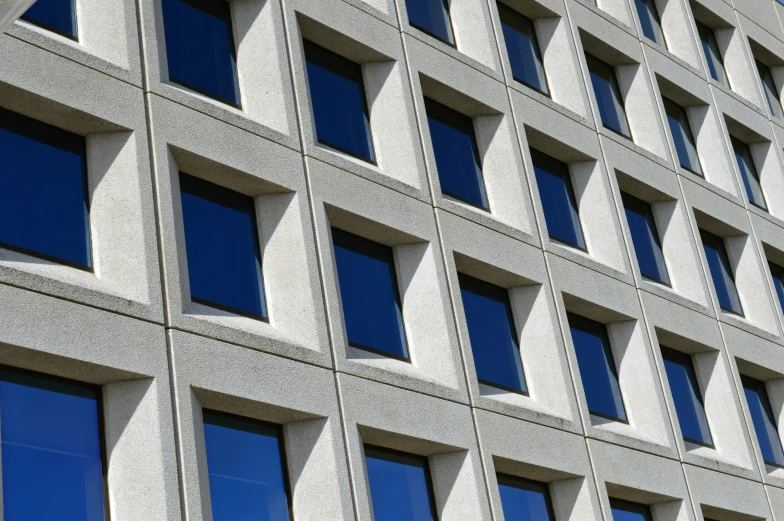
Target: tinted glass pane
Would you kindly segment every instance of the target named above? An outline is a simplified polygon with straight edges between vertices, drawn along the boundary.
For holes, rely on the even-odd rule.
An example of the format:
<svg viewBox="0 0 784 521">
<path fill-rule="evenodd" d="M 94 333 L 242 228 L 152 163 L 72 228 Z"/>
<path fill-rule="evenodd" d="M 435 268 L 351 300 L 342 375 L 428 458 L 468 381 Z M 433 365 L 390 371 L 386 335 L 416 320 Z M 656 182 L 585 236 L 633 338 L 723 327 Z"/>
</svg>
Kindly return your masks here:
<svg viewBox="0 0 784 521">
<path fill-rule="evenodd" d="M 694 139 L 691 130 L 688 118 L 684 109 L 675 103 L 668 99 L 664 98 L 663 100 L 670 130 L 676 149 L 680 164 L 684 168 L 693 172 L 701 175 L 701 170 Z"/>
<path fill-rule="evenodd" d="M 589 410 L 593 414 L 606 418 L 625 421 L 626 415 L 621 394 L 615 365 L 606 331 L 605 325 L 570 313 L 568 316 L 571 334 Z"/>
<path fill-rule="evenodd" d="M 586 60 L 589 70 L 591 80 L 602 122 L 605 127 L 627 137 L 630 135 L 622 100 L 613 68 L 607 64 L 587 53 Z"/>
<path fill-rule="evenodd" d="M 531 155 L 549 236 L 553 239 L 585 250 L 585 244 L 569 173 L 567 165 L 538 151 L 531 149 Z"/>
<path fill-rule="evenodd" d="M 700 229 L 700 233 L 706 258 L 720 305 L 723 310 L 742 315 L 743 312 L 737 291 L 732 270 L 725 248 L 723 240 L 716 236 Z"/>
<path fill-rule="evenodd" d="M 497 4 L 507 50 L 513 75 L 516 80 L 530 87 L 547 94 L 548 90 L 543 68 L 541 55 L 534 26 L 531 20 L 503 4 Z"/>
<path fill-rule="evenodd" d="M 766 204 L 760 183 L 758 174 L 749 148 L 747 144 L 737 139 L 731 137 L 731 141 L 739 170 L 750 202 L 755 205 L 766 210 Z"/>
<path fill-rule="evenodd" d="M 36 0 L 34 4 L 28 9 L 22 17 L 22 19 L 63 35 L 73 37 L 77 36 L 76 16 L 74 0 Z"/>
<path fill-rule="evenodd" d="M 262 319 L 267 316 L 264 295 L 254 202 L 252 198 L 196 178 L 181 174 L 180 179 L 183 217 L 191 296 L 193 301 Z"/>
<path fill-rule="evenodd" d="M 204 411 L 204 429 L 213 521 L 289 521 L 289 508 L 282 456 L 282 436 L 279 428 L 219 413 Z"/>
<path fill-rule="evenodd" d="M 682 434 L 685 440 L 705 445 L 712 445 L 712 440 L 703 403 L 692 360 L 690 356 L 662 346 L 662 355 L 671 393 L 676 410 Z"/>
<path fill-rule="evenodd" d="M 649 204 L 626 193 L 621 193 L 624 205 L 625 213 L 641 274 L 648 279 L 666 284 L 670 283 L 653 214 Z"/>
<path fill-rule="evenodd" d="M 472 119 L 430 99 L 425 99 L 425 103 L 433 148 L 442 192 L 447 195 L 468 203 L 487 209 L 489 208 L 475 136 Z"/>
<path fill-rule="evenodd" d="M 784 454 L 772 410 L 764 383 L 745 376 L 741 376 L 744 392 L 763 458 L 766 463 L 777 466 L 784 466 Z"/>
<path fill-rule="evenodd" d="M 651 517 L 649 509 L 647 506 L 611 498 L 610 503 L 613 521 L 651 521 Z"/>
<path fill-rule="evenodd" d="M 771 273 L 774 287 L 776 291 L 781 307 L 784 309 L 784 268 L 775 264 L 769 262 L 769 266 Z"/>
<path fill-rule="evenodd" d="M 758 61 L 756 63 L 768 105 L 772 115 L 776 117 L 782 117 L 782 109 L 777 88 L 770 69 L 765 65 Z"/>
<path fill-rule="evenodd" d="M 370 129 L 369 115 L 366 100 L 361 65 L 305 40 L 304 44 L 310 93 L 315 122 L 317 138 L 320 143 L 354 156 L 371 162 L 375 161 L 374 151 Z"/>
<path fill-rule="evenodd" d="M 451 45 L 454 45 L 454 41 L 449 14 L 447 0 L 406 0 L 406 7 L 410 24 L 415 27 Z"/>
<path fill-rule="evenodd" d="M 427 458 L 409 455 L 373 447 L 365 446 L 366 463 L 374 521 L 436 521 Z"/>
<path fill-rule="evenodd" d="M 388 247 L 349 233 L 333 228 L 332 235 L 345 324 L 350 345 L 396 357 L 407 359 L 408 355 L 404 330 L 392 249 Z"/>
<path fill-rule="evenodd" d="M 234 106 L 240 106 L 240 101 L 237 77 L 235 53 L 229 2 L 222 0 L 162 0 L 169 77 L 171 81 Z"/>
<path fill-rule="evenodd" d="M 459 274 L 462 299 L 477 375 L 480 382 L 512 390 L 525 392 L 527 390 L 523 373 L 516 332 L 507 290 L 475 278 Z"/>
<path fill-rule="evenodd" d="M 5 521 L 103 521 L 105 517 L 103 471 L 101 440 L 99 391 L 91 387 L 0 369 L 0 417 L 2 444 L 3 505 Z"/>
<path fill-rule="evenodd" d="M 0 109 L 0 156 L 2 160 L 0 171 L 0 241 L 4 246 L 85 268 L 91 267 L 91 259 L 88 215 L 85 138 L 11 112 Z"/>
<path fill-rule="evenodd" d="M 550 498 L 547 484 L 536 482 L 513 476 L 499 474 L 497 477 L 505 521 L 554 521 Z"/>
<path fill-rule="evenodd" d="M 664 40 L 658 14 L 654 0 L 635 0 L 635 4 L 643 34 L 649 39 L 655 42 L 664 45 Z"/>
<path fill-rule="evenodd" d="M 698 31 L 702 45 L 703 50 L 708 66 L 711 77 L 715 80 L 725 85 L 728 85 L 726 74 L 724 67 L 721 53 L 713 30 L 702 24 L 696 21 Z"/>
</svg>

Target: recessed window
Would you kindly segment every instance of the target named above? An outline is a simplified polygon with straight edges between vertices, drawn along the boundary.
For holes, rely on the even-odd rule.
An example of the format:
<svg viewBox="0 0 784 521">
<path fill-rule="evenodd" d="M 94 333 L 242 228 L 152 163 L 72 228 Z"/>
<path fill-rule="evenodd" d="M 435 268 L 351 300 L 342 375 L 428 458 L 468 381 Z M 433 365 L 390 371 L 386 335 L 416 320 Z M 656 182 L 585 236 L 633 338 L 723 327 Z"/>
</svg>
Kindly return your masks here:
<svg viewBox="0 0 784 521">
<path fill-rule="evenodd" d="M 217 521 L 229 521 L 257 519 L 267 521 L 290 521 L 289 505 L 282 432 L 280 427 L 227 414 L 204 410 L 203 414 L 206 454 L 212 512 L 212 520 Z"/>
<path fill-rule="evenodd" d="M 731 136 L 731 141 L 737 163 L 749 201 L 756 206 L 764 210 L 767 208 L 765 199 L 762 190 L 757 170 L 751 154 L 749 146 L 745 143 Z"/>
<path fill-rule="evenodd" d="M 687 441 L 698 444 L 712 447 L 713 443 L 703 403 L 702 397 L 694 369 L 692 358 L 684 353 L 662 346 L 661 350 L 670 390 L 675 407 L 683 438 Z"/>
<path fill-rule="evenodd" d="M 454 46 L 454 39 L 449 12 L 449 7 L 448 0 L 406 0 L 406 7 L 410 25 L 450 45 Z"/>
<path fill-rule="evenodd" d="M 620 390 L 617 371 L 605 325 L 569 312 L 568 319 L 583 386 L 589 410 L 591 414 L 604 418 L 625 422 L 627 418 Z"/>
<path fill-rule="evenodd" d="M 668 285 L 670 282 L 654 217 L 650 204 L 626 193 L 621 193 L 627 221 L 641 275 L 650 280 Z"/>
<path fill-rule="evenodd" d="M 547 484 L 504 474 L 498 474 L 497 477 L 504 516 L 507 521 L 551 521 L 555 520 Z"/>
<path fill-rule="evenodd" d="M 365 454 L 374 521 L 436 521 L 437 519 L 427 458 L 382 448 L 365 445 Z"/>
<path fill-rule="evenodd" d="M 507 289 L 489 283 L 463 274 L 458 274 L 463 304 L 478 381 L 486 384 L 515 392 L 528 392 L 522 367 L 516 331 Z"/>
<path fill-rule="evenodd" d="M 513 76 L 515 80 L 547 95 L 549 94 L 544 71 L 541 54 L 534 25 L 530 19 L 503 4 L 497 3 L 504 38 Z"/>
<path fill-rule="evenodd" d="M 483 178 L 482 169 L 472 119 L 454 110 L 432 100 L 426 98 L 425 103 L 430 133 L 442 192 L 446 195 L 486 210 L 490 209 Z"/>
<path fill-rule="evenodd" d="M 585 250 L 586 248 L 578 213 L 576 201 L 573 190 L 569 170 L 567 165 L 537 150 L 531 149 L 531 156 L 548 231 L 550 238 L 562 243 Z"/>
<path fill-rule="evenodd" d="M 680 166 L 698 175 L 702 175 L 699 159 L 696 148 L 695 143 L 686 111 L 681 106 L 666 98 L 662 98 L 669 126 L 679 161 Z"/>
<path fill-rule="evenodd" d="M 782 108 L 779 97 L 777 88 L 773 76 L 769 67 L 757 60 L 756 59 L 756 64 L 762 85 L 768 107 L 771 113 L 775 117 L 782 118 Z"/>
<path fill-rule="evenodd" d="M 180 182 L 183 218 L 191 298 L 195 302 L 254 318 L 266 320 L 267 314 L 262 278 L 261 260 L 254 202 L 253 198 L 185 174 L 180 174 Z"/>
<path fill-rule="evenodd" d="M 613 521 L 652 521 L 649 507 L 646 505 L 610 498 L 610 503 Z"/>
<path fill-rule="evenodd" d="M 716 81 L 728 87 L 728 82 L 721 53 L 713 30 L 700 22 L 696 22 L 697 27 L 703 50 L 711 77 Z"/>
<path fill-rule="evenodd" d="M 3 514 L 6 520 L 30 520 L 63 519 L 83 521 L 101 521 L 106 520 L 104 471 L 100 388 L 48 377 L 0 368 L 0 436 L 2 440 Z"/>
<path fill-rule="evenodd" d="M 36 0 L 34 4 L 22 15 L 22 19 L 46 29 L 71 38 L 76 40 L 77 32 L 76 11 L 75 9 L 74 0 Z"/>
<path fill-rule="evenodd" d="M 784 309 L 784 268 L 776 264 L 770 262 L 768 263 L 772 278 L 773 284 L 782 309 Z"/>
<path fill-rule="evenodd" d="M 654 42 L 663 45 L 665 43 L 661 27 L 659 15 L 654 0 L 635 0 L 635 3 L 642 30 L 645 37 Z"/>
<path fill-rule="evenodd" d="M 375 158 L 370 126 L 369 114 L 365 92 L 361 66 L 356 63 L 311 42 L 304 40 L 304 45 L 310 94 L 317 138 L 319 143 L 375 164 Z"/>
<path fill-rule="evenodd" d="M 408 360 L 408 352 L 402 318 L 401 302 L 399 294 L 392 248 L 333 227 L 332 232 L 337 275 L 348 342 L 350 346 L 382 354 L 404 360 Z"/>
<path fill-rule="evenodd" d="M 726 251 L 723 239 L 704 230 L 700 230 L 700 234 L 705 254 L 719 303 L 722 310 L 743 316 L 743 312 L 738 294 L 731 265 Z"/>
<path fill-rule="evenodd" d="M 586 60 L 595 96 L 603 126 L 628 138 L 631 138 L 622 98 L 613 67 L 591 55 L 586 53 Z"/>
<path fill-rule="evenodd" d="M 236 107 L 241 104 L 239 91 L 234 40 L 230 8 L 230 3 L 224 0 L 162 0 L 169 79 L 187 88 Z"/>
<path fill-rule="evenodd" d="M 0 108 L 0 156 L 2 160 L 0 171 L 0 240 L 0 246 L 90 271 L 92 264 L 89 225 L 85 138 Z"/>
<path fill-rule="evenodd" d="M 770 403 L 764 382 L 742 375 L 741 379 L 748 406 L 764 462 L 777 467 L 784 467 L 784 453 L 779 435 L 776 421 Z"/>
</svg>

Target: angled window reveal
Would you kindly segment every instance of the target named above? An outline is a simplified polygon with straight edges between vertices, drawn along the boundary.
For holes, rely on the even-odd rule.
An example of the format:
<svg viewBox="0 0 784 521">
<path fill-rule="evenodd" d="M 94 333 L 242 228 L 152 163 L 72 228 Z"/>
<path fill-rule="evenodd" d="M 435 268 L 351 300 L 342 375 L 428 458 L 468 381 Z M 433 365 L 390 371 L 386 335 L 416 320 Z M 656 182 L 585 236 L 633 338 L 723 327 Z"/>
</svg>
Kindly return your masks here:
<svg viewBox="0 0 784 521">
<path fill-rule="evenodd" d="M 382 448 L 365 445 L 364 449 L 374 521 L 437 521 L 435 506 L 427 458 Z"/>
<path fill-rule="evenodd" d="M 531 156 L 548 231 L 550 238 L 562 243 L 585 250 L 586 246 L 581 227 L 576 201 L 573 190 L 569 170 L 567 165 L 537 150 L 531 149 Z"/>
<path fill-rule="evenodd" d="M 711 77 L 716 81 L 726 86 L 729 86 L 721 53 L 713 30 L 700 22 L 696 22 L 697 27 L 703 50 Z"/>
<path fill-rule="evenodd" d="M 449 45 L 454 46 L 455 44 L 451 23 L 448 0 L 406 0 L 406 8 L 408 15 L 410 25 Z"/>
<path fill-rule="evenodd" d="M 667 268 L 665 263 L 659 236 L 652 210 L 650 204 L 626 193 L 621 192 L 626 217 L 641 275 L 650 280 L 668 285 L 670 284 Z"/>
<path fill-rule="evenodd" d="M 715 235 L 700 229 L 700 234 L 707 262 L 719 303 L 722 310 L 743 316 L 743 312 L 736 286 L 733 271 L 728 257 L 723 239 Z"/>
<path fill-rule="evenodd" d="M 498 9 L 507 51 L 513 76 L 515 80 L 544 94 L 549 95 L 542 59 L 537 36 L 533 21 L 502 3 L 497 3 Z"/>
<path fill-rule="evenodd" d="M 509 521 L 555 521 L 549 490 L 547 483 L 543 483 L 505 474 L 498 474 L 497 478 L 503 511 L 505 519 Z"/>
<path fill-rule="evenodd" d="M 769 267 L 771 274 L 774 287 L 781 306 L 784 311 L 784 267 L 771 262 L 768 262 Z"/>
<path fill-rule="evenodd" d="M 76 40 L 77 36 L 77 25 L 75 4 L 75 0 L 36 0 L 34 4 L 22 15 L 22 19 L 43 28 L 69 38 Z"/>
<path fill-rule="evenodd" d="M 617 81 L 614 68 L 590 54 L 586 54 L 586 60 L 602 123 L 606 129 L 607 128 L 627 138 L 631 138 L 625 111 L 623 101 Z"/>
<path fill-rule="evenodd" d="M 665 45 L 665 41 L 663 35 L 658 11 L 654 0 L 635 0 L 636 9 L 642 30 L 645 37 L 652 41 L 661 45 Z"/>
<path fill-rule="evenodd" d="M 676 410 L 683 438 L 687 441 L 706 446 L 714 446 L 706 415 L 700 390 L 694 369 L 692 358 L 684 353 L 662 346 L 661 351 L 671 394 Z"/>
<path fill-rule="evenodd" d="M 668 122 L 680 165 L 687 170 L 698 175 L 702 175 L 701 167 L 694 140 L 687 114 L 683 107 L 664 97 L 663 102 Z"/>
<path fill-rule="evenodd" d="M 784 468 L 784 452 L 778 430 L 764 382 L 742 375 L 741 379 L 748 406 L 764 462 L 770 465 Z"/>
<path fill-rule="evenodd" d="M 731 136 L 731 142 L 736 160 L 749 201 L 756 206 L 764 210 L 767 210 L 766 202 L 762 190 L 758 174 L 749 146 L 745 143 Z"/>
<path fill-rule="evenodd" d="M 610 502 L 612 517 L 612 521 L 652 521 L 652 517 L 648 506 L 636 503 L 610 498 Z"/>
<path fill-rule="evenodd" d="M 769 67 L 757 60 L 756 64 L 762 85 L 768 107 L 772 116 L 780 118 L 782 117 L 782 108 L 779 96 L 779 92 L 771 71 Z"/>
</svg>

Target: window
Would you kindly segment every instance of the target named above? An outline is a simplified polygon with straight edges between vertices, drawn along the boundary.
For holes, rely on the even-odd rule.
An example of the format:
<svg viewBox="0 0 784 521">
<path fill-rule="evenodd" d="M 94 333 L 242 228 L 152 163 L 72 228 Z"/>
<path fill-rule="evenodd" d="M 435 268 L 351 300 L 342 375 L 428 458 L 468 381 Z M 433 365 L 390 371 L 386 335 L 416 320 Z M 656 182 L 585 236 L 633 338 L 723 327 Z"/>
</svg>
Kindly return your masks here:
<svg viewBox="0 0 784 521">
<path fill-rule="evenodd" d="M 656 43 L 663 45 L 665 44 L 662 32 L 658 11 L 654 0 L 635 0 L 636 8 L 643 33 L 647 38 Z"/>
<path fill-rule="evenodd" d="M 773 466 L 784 467 L 784 453 L 773 413 L 764 382 L 742 375 L 741 379 L 747 403 L 763 458 L 765 463 Z"/>
<path fill-rule="evenodd" d="M 180 182 L 184 228 L 191 298 L 195 302 L 254 318 L 266 320 L 267 312 L 265 303 L 254 201 L 252 198 L 185 174 L 180 174 Z"/>
<path fill-rule="evenodd" d="M 680 425 L 682 436 L 687 441 L 706 446 L 712 447 L 713 443 L 705 412 L 701 394 L 694 369 L 692 358 L 687 355 L 669 348 L 662 346 L 661 350 L 670 390 Z"/>
<path fill-rule="evenodd" d="M 480 158 L 477 146 L 472 119 L 430 99 L 425 99 L 425 103 L 431 137 L 441 189 L 444 194 L 475 206 L 488 210 L 489 206 L 484 183 Z"/>
<path fill-rule="evenodd" d="M 578 213 L 577 206 L 571 183 L 571 179 L 567 165 L 537 150 L 531 149 L 530 151 L 548 232 L 551 239 L 585 250 L 586 248 Z"/>
<path fill-rule="evenodd" d="M 652 521 L 650 511 L 648 506 L 621 500 L 610 498 L 610 503 L 613 521 Z"/>
<path fill-rule="evenodd" d="M 716 81 L 728 87 L 728 82 L 721 53 L 718 46 L 714 31 L 700 22 L 696 22 L 697 27 L 703 50 L 711 77 Z"/>
<path fill-rule="evenodd" d="M 34 4 L 27 10 L 21 18 L 43 28 L 73 39 L 75 40 L 77 35 L 76 12 L 74 4 L 74 0 L 36 0 Z"/>
<path fill-rule="evenodd" d="M 731 136 L 731 142 L 738 166 L 749 201 L 756 206 L 766 211 L 766 202 L 762 190 L 758 174 L 748 145 L 737 139 Z"/>
<path fill-rule="evenodd" d="M 447 44 L 454 46 L 454 39 L 449 12 L 448 0 L 406 0 L 406 7 L 410 25 L 426 33 Z"/>
<path fill-rule="evenodd" d="M 781 306 L 784 310 L 784 268 L 769 261 L 768 265 L 772 276 L 773 283 Z"/>
<path fill-rule="evenodd" d="M 528 18 L 503 4 L 497 3 L 498 9 L 504 37 L 514 79 L 544 94 L 549 95 L 546 81 L 537 37 L 533 22 Z"/>
<path fill-rule="evenodd" d="M 514 320 L 507 290 L 484 281 L 462 274 L 458 274 L 464 310 L 478 379 L 482 383 L 508 390 L 525 393 L 527 389 L 523 372 Z"/>
<path fill-rule="evenodd" d="M 408 361 L 408 355 L 392 248 L 349 233 L 333 227 L 332 232 L 336 266 L 348 343 L 351 346 Z"/>
<path fill-rule="evenodd" d="M 651 207 L 648 203 L 626 193 L 621 192 L 621 196 L 629 229 L 641 274 L 644 278 L 668 285 L 670 282 L 655 221 Z"/>
<path fill-rule="evenodd" d="M 304 45 L 310 94 L 317 138 L 319 143 L 375 164 L 375 158 L 361 66 L 341 56 L 308 41 L 304 41 Z"/>
<path fill-rule="evenodd" d="M 704 230 L 700 230 L 701 239 L 716 293 L 722 310 L 743 316 L 743 312 L 735 284 L 733 272 L 726 251 L 723 239 Z"/>
<path fill-rule="evenodd" d="M 694 139 L 690 126 L 686 111 L 679 105 L 667 98 L 663 98 L 663 102 L 668 122 L 680 165 L 687 170 L 698 175 L 702 175 L 702 173 Z"/>
<path fill-rule="evenodd" d="M 282 432 L 280 427 L 227 414 L 203 410 L 206 453 L 213 521 L 233 521 L 237 520 L 290 521 L 288 488 L 286 474 Z"/>
<path fill-rule="evenodd" d="M 100 388 L 55 378 L 0 368 L 0 434 L 2 441 L 3 512 L 6 520 L 33 520 L 56 519 L 66 521 L 102 521 L 106 519 L 104 494 L 104 471 Z"/>
<path fill-rule="evenodd" d="M 229 1 L 221 0 L 162 0 L 169 79 L 187 88 L 239 108 L 241 103 L 238 83 L 235 50 Z"/>
<path fill-rule="evenodd" d="M 504 518 L 509 521 L 555 521 L 547 484 L 504 474 L 498 474 L 497 477 Z"/>
<path fill-rule="evenodd" d="M 588 406 L 590 413 L 600 417 L 625 422 L 627 419 L 618 380 L 617 371 L 608 338 L 605 325 L 569 312 L 568 319 L 572 338 Z"/>
<path fill-rule="evenodd" d="M 757 60 L 756 63 L 766 100 L 772 116 L 782 118 L 782 109 L 778 94 L 778 90 L 774 80 L 773 76 L 769 67 Z"/>
<path fill-rule="evenodd" d="M 3 247 L 90 271 L 92 266 L 88 207 L 86 153 L 85 138 L 12 112 L 0 109 L 0 155 L 3 165 L 0 171 L 0 243 Z"/>
<path fill-rule="evenodd" d="M 365 454 L 374 521 L 437 521 L 427 458 L 403 453 L 383 448 L 365 445 Z"/>
<path fill-rule="evenodd" d="M 589 54 L 586 54 L 586 60 L 601 119 L 605 127 L 630 139 L 630 133 L 623 104 L 614 69 L 608 64 Z"/>
</svg>

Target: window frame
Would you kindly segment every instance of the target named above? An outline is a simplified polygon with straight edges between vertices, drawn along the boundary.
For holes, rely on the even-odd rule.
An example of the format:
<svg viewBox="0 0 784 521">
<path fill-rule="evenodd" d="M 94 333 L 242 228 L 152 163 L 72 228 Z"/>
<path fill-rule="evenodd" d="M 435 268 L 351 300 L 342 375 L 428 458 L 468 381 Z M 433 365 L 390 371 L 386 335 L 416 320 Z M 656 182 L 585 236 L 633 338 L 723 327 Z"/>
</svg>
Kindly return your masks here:
<svg viewBox="0 0 784 521">
<path fill-rule="evenodd" d="M 654 43 L 663 46 L 666 50 L 667 44 L 664 35 L 659 12 L 655 0 L 634 0 L 635 8 L 642 32 L 644 37 Z M 641 14 L 640 13 L 641 4 L 644 4 L 647 14 L 648 22 L 652 27 L 655 38 L 652 38 L 646 34 Z M 662 37 L 660 42 L 657 37 Z"/>
<path fill-rule="evenodd" d="M 599 118 L 602 124 L 602 127 L 628 140 L 633 141 L 632 135 L 627 113 L 625 109 L 625 101 L 623 97 L 618 84 L 616 71 L 614 67 L 589 52 L 585 52 L 586 66 L 587 64 L 589 78 L 594 95 L 595 102 L 600 106 L 597 90 L 591 77 L 593 75 L 600 76 L 595 70 L 597 67 L 604 70 L 603 72 L 609 74 L 607 81 L 617 104 L 621 109 L 623 118 L 618 118 L 623 124 L 628 132 L 628 135 L 607 125 L 601 116 L 601 110 L 599 110 Z"/>
<path fill-rule="evenodd" d="M 673 287 L 671 281 L 667 264 L 664 254 L 660 235 L 651 204 L 628 193 L 622 191 L 620 192 L 627 227 L 632 238 L 632 243 L 638 263 L 638 267 L 641 277 L 645 280 L 671 288 Z M 660 268 L 667 280 L 662 280 L 654 279 L 642 273 L 642 269 L 639 269 L 639 254 L 634 239 L 634 235 L 628 221 L 627 211 L 631 211 L 643 215 L 649 227 L 649 232 L 653 236 L 654 244 L 656 245 L 661 256 L 661 264 Z M 655 263 L 659 264 L 657 258 Z"/>
<path fill-rule="evenodd" d="M 686 108 L 677 103 L 666 96 L 662 96 L 662 102 L 667 120 L 669 129 L 674 143 L 676 138 L 675 134 L 670 123 L 670 119 L 676 119 L 679 125 L 681 137 L 685 137 L 687 144 L 693 149 L 696 162 L 697 171 L 692 167 L 684 165 L 679 153 L 677 143 L 675 147 L 679 165 L 682 168 L 700 177 L 704 177 L 701 160 Z M 671 114 L 671 112 L 677 112 L 677 118 L 675 114 Z"/>
<path fill-rule="evenodd" d="M 66 38 L 79 43 L 79 21 L 78 10 L 76 4 L 76 0 L 71 0 L 72 15 L 73 21 L 74 32 L 73 34 L 65 32 L 47 24 L 33 19 L 29 17 L 24 12 L 20 17 L 20 19 L 26 22 Z"/>
<path fill-rule="evenodd" d="M 537 481 L 505 473 L 497 472 L 496 475 L 497 484 L 499 487 L 499 496 L 500 494 L 500 487 L 503 483 L 504 486 L 541 493 L 543 495 L 549 519 L 546 521 L 555 521 L 556 519 L 553 509 L 549 483 Z M 503 501 L 501 501 L 502 509 L 503 512 Z"/>
<path fill-rule="evenodd" d="M 687 377 L 696 397 L 697 401 L 702 408 L 702 414 L 704 415 L 710 443 L 699 441 L 685 436 L 681 427 L 681 436 L 684 441 L 694 444 L 712 449 L 716 448 L 705 408 L 703 393 L 698 381 L 694 367 L 694 361 L 692 356 L 669 347 L 660 344 L 661 354 L 663 361 L 669 361 L 684 366 L 686 371 Z M 674 405 L 676 401 L 669 378 L 665 366 L 665 374 L 667 374 L 669 391 Z M 675 406 L 677 416 L 678 407 Z"/>
<path fill-rule="evenodd" d="M 711 28 L 698 20 L 695 20 L 699 38 L 704 56 L 708 66 L 708 72 L 713 80 L 729 88 L 729 82 L 723 57 L 716 38 L 714 29 Z M 719 71 L 714 61 L 718 62 L 721 71 L 720 78 L 713 77 L 713 71 Z M 706 45 L 710 51 L 710 54 L 706 52 Z"/>
<path fill-rule="evenodd" d="M 614 509 L 621 510 L 628 512 L 637 513 L 643 516 L 644 521 L 653 521 L 649 506 L 643 504 L 610 497 L 609 500 L 611 511 Z"/>
<path fill-rule="evenodd" d="M 741 175 L 748 201 L 754 206 L 766 212 L 769 212 L 766 198 L 762 187 L 760 175 L 751 152 L 750 145 L 730 135 L 730 142 L 736 161 L 736 165 Z M 747 176 L 751 175 L 759 188 L 761 198 L 762 198 L 761 204 L 755 200 L 749 192 L 751 183 Z M 748 163 L 743 170 L 738 162 L 738 155 L 743 157 L 744 163 Z"/>
<path fill-rule="evenodd" d="M 767 260 L 768 267 L 771 275 L 773 285 L 782 310 L 784 310 L 784 267 L 769 260 Z M 778 284 L 775 282 L 778 281 Z"/>
<path fill-rule="evenodd" d="M 741 387 L 744 392 L 744 399 L 746 399 L 746 405 L 749 410 L 749 414 L 751 417 L 751 412 L 748 400 L 745 396 L 745 390 L 748 389 L 754 391 L 759 395 L 760 390 L 764 391 L 764 398 L 767 404 L 762 404 L 765 414 L 770 414 L 769 420 L 774 427 L 779 445 L 784 453 L 784 443 L 782 443 L 779 427 L 773 416 L 772 407 L 767 389 L 766 382 L 755 378 L 740 374 L 741 383 Z M 763 463 L 777 468 L 784 469 L 784 463 L 777 463 L 766 461 L 760 448 L 760 456 L 762 457 Z M 752 418 L 752 426 L 754 434 L 757 439 L 757 445 L 760 446 L 759 438 L 760 436 L 754 423 Z"/>
<path fill-rule="evenodd" d="M 500 1 L 496 0 L 497 7 L 499 18 L 503 34 L 503 27 L 507 26 L 516 31 L 522 33 L 515 25 L 522 23 L 527 24 L 530 28 L 530 38 L 533 56 L 539 62 L 535 65 L 541 70 L 543 85 L 543 89 L 533 85 L 516 76 L 515 71 L 509 56 L 509 44 L 504 36 L 505 48 L 510 65 L 513 79 L 517 82 L 549 98 L 552 98 L 550 91 L 548 78 L 544 64 L 538 32 L 536 29 L 534 20 L 528 17 Z"/>
<path fill-rule="evenodd" d="M 408 20 L 409 25 L 435 39 L 457 50 L 454 27 L 452 21 L 449 0 L 432 0 L 435 1 L 441 1 L 445 12 L 448 25 L 448 29 L 452 40 L 446 40 L 426 29 L 413 22 L 409 15 Z M 407 10 L 408 12 L 408 2 L 411 0 L 405 0 Z"/>
<path fill-rule="evenodd" d="M 733 284 L 734 292 L 738 300 L 739 311 L 725 308 L 722 306 L 716 290 L 716 284 L 713 272 L 710 267 L 710 262 L 707 262 L 708 273 L 710 274 L 712 283 L 715 291 L 722 311 L 740 317 L 745 317 L 742 303 L 740 299 L 740 294 L 737 289 L 737 284 L 735 278 L 735 273 L 727 252 L 724 238 L 716 235 L 701 228 L 698 229 L 703 249 L 703 254 L 706 246 L 706 238 L 713 244 L 708 246 L 716 250 L 720 261 L 730 277 Z"/>
<path fill-rule="evenodd" d="M 769 66 L 765 64 L 758 59 L 754 58 L 755 63 L 768 110 L 772 116 L 780 119 L 784 117 L 784 107 L 782 107 L 781 99 L 779 95 L 779 91 Z M 773 96 L 773 100 L 771 100 L 771 93 Z M 777 103 L 774 108 L 774 101 Z"/>
</svg>

